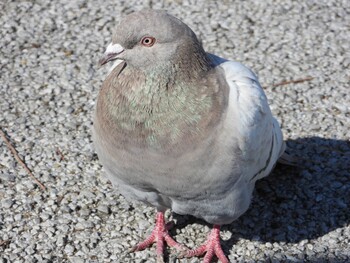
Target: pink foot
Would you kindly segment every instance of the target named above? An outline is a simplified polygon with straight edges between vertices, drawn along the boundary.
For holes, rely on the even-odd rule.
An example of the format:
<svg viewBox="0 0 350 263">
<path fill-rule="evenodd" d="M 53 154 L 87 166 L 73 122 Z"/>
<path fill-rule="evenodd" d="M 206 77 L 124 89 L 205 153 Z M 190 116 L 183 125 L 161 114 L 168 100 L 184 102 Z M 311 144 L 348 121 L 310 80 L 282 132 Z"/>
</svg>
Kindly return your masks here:
<svg viewBox="0 0 350 263">
<path fill-rule="evenodd" d="M 154 243 L 156 243 L 157 248 L 156 249 L 157 258 L 157 262 L 165 262 L 163 261 L 164 251 L 164 242 L 165 242 L 169 245 L 167 246 L 173 247 L 178 250 L 183 251 L 188 250 L 185 246 L 178 243 L 169 235 L 168 230 L 170 228 L 170 224 L 165 224 L 164 216 L 164 212 L 157 212 L 156 221 L 156 225 L 154 229 L 148 238 L 131 249 L 130 252 L 139 251 L 143 250 L 148 247 L 152 245 Z"/>
<path fill-rule="evenodd" d="M 204 258 L 203 263 L 210 263 L 214 255 L 216 255 L 219 260 L 223 263 L 229 263 L 229 261 L 225 255 L 221 247 L 220 242 L 220 226 L 216 225 L 214 225 L 212 230 L 208 237 L 206 242 L 202 245 L 195 249 L 179 254 L 183 257 L 191 257 L 203 255 L 205 252 L 206 254 Z"/>
</svg>

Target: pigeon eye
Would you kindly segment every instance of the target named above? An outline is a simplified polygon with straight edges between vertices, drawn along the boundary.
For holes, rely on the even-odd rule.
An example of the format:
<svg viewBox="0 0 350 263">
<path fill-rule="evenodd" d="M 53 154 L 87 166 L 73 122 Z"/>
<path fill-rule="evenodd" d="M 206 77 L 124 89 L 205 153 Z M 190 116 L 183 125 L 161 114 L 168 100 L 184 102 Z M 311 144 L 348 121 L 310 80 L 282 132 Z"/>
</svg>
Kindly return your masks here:
<svg viewBox="0 0 350 263">
<path fill-rule="evenodd" d="M 141 41 L 141 44 L 147 47 L 149 47 L 153 46 L 153 43 L 154 45 L 156 39 L 153 37 L 143 37 Z"/>
</svg>

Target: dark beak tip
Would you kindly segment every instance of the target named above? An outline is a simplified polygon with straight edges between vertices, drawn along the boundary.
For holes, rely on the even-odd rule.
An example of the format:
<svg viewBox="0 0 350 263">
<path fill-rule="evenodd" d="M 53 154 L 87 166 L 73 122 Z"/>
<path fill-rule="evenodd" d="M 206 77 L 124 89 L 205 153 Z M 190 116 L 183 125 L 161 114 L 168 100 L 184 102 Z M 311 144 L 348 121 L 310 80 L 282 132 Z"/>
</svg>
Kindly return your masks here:
<svg viewBox="0 0 350 263">
<path fill-rule="evenodd" d="M 118 54 L 119 53 L 109 53 L 107 54 L 106 54 L 100 59 L 98 63 L 100 67 L 101 66 L 102 66 L 107 63 L 115 59 L 116 59 L 116 58 Z"/>
<path fill-rule="evenodd" d="M 101 67 L 107 63 L 108 61 L 107 62 L 106 58 L 101 58 L 100 60 L 99 58 L 98 65 Z"/>
</svg>

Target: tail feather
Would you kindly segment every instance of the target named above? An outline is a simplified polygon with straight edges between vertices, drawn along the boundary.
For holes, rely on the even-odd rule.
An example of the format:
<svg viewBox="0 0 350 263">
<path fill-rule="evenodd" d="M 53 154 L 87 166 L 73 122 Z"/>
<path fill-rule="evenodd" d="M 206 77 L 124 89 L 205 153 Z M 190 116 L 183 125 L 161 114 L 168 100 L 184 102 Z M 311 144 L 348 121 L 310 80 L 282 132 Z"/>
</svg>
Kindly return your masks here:
<svg viewBox="0 0 350 263">
<path fill-rule="evenodd" d="M 299 162 L 302 160 L 294 156 L 292 156 L 288 153 L 285 151 L 280 157 L 278 160 L 278 164 L 279 163 L 291 166 L 301 167 L 301 163 Z"/>
<path fill-rule="evenodd" d="M 296 167 L 303 168 L 305 167 L 305 164 L 313 164 L 315 163 L 313 160 L 306 158 L 295 156 L 290 155 L 288 151 L 289 150 L 286 146 L 285 149 L 283 153 L 281 155 L 277 162 L 282 164 Z"/>
</svg>

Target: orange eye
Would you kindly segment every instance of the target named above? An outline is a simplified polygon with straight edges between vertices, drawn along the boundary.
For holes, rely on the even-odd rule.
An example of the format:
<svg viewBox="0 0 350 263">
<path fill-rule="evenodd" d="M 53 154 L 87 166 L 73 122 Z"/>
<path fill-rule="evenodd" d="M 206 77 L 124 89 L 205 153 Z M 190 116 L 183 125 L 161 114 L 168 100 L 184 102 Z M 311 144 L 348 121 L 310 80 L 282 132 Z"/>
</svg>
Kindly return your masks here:
<svg viewBox="0 0 350 263">
<path fill-rule="evenodd" d="M 141 41 L 141 44 L 147 47 L 149 47 L 153 46 L 153 43 L 154 45 L 156 39 L 154 37 L 150 37 L 146 36 L 147 37 L 143 37 Z"/>
</svg>

